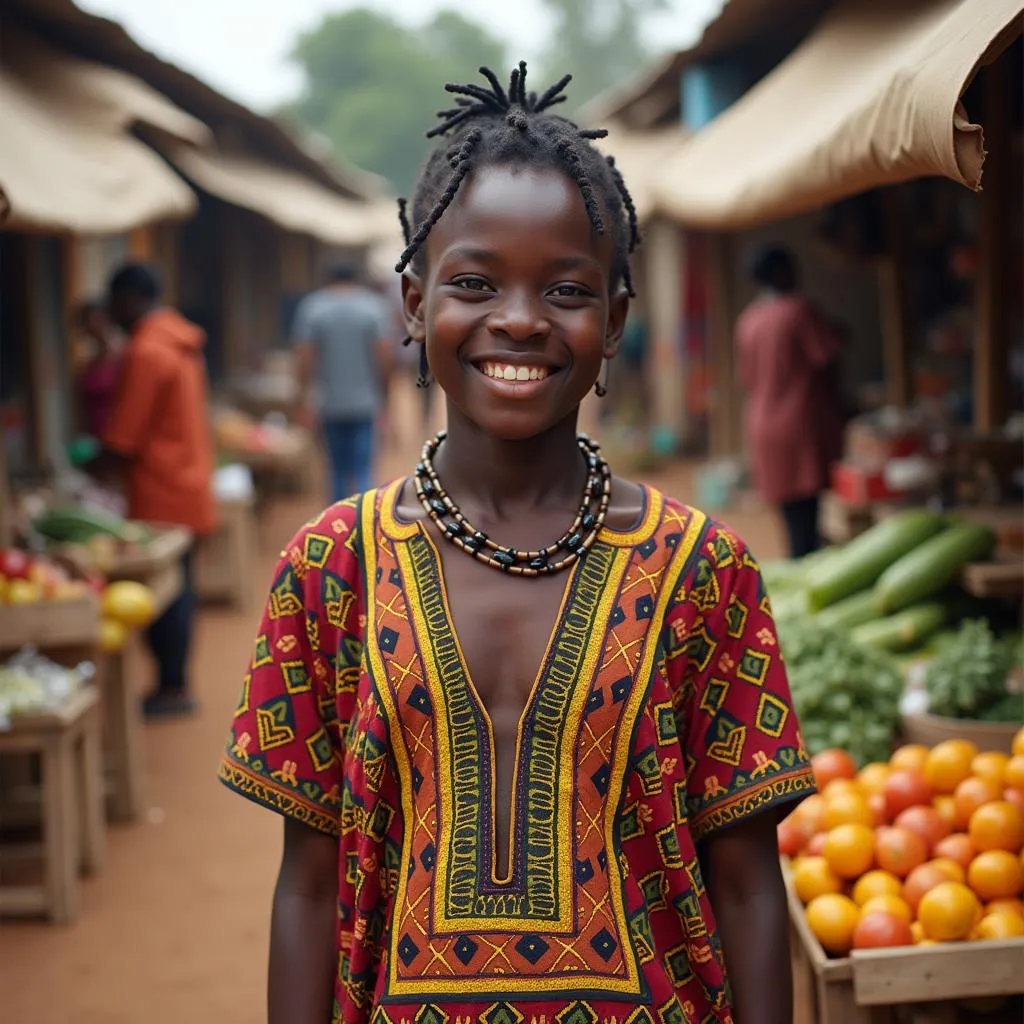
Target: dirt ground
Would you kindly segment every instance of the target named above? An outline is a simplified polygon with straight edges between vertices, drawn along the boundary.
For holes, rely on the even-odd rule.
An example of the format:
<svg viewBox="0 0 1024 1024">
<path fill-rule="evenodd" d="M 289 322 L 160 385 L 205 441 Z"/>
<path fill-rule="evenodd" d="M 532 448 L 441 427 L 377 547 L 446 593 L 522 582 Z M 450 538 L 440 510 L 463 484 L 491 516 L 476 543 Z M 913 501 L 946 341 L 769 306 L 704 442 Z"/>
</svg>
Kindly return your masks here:
<svg viewBox="0 0 1024 1024">
<path fill-rule="evenodd" d="M 109 831 L 108 862 L 101 876 L 84 882 L 79 920 L 69 928 L 9 921 L 0 924 L 0 1019 L 9 1024 L 252 1024 L 264 1019 L 264 985 L 270 900 L 280 849 L 281 826 L 276 816 L 228 792 L 216 780 L 215 771 L 249 652 L 262 595 L 280 546 L 320 505 L 317 496 L 276 500 L 263 519 L 252 574 L 254 592 L 247 612 L 202 610 L 192 665 L 200 712 L 191 720 L 146 726 L 149 813 L 142 823 Z M 409 470 L 418 452 L 413 395 L 402 394 L 396 419 L 402 436 L 383 453 L 379 474 L 382 481 Z M 780 552 L 782 535 L 773 515 L 753 510 L 725 516 L 763 558 Z M 686 500 L 694 498 L 692 467 L 681 465 L 647 479 L 668 493 Z"/>
</svg>

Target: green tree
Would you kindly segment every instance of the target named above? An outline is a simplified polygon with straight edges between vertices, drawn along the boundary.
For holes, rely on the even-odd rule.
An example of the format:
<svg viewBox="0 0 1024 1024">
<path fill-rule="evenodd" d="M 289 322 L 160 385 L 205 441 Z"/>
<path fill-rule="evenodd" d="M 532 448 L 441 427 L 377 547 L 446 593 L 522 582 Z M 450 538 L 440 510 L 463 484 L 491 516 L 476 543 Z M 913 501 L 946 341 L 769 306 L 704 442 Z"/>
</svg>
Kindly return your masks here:
<svg viewBox="0 0 1024 1024">
<path fill-rule="evenodd" d="M 568 113 L 572 113 L 607 89 L 618 85 L 639 72 L 654 56 L 643 35 L 644 19 L 669 8 L 668 0 L 544 0 L 555 23 L 543 56 L 544 79 L 557 77 L 567 72 L 573 75 Z"/>
<path fill-rule="evenodd" d="M 337 154 L 387 178 L 400 193 L 407 194 L 430 145 L 423 134 L 434 123 L 436 111 L 445 105 L 444 82 L 472 80 L 481 63 L 503 68 L 507 61 L 504 45 L 479 25 L 452 11 L 442 11 L 421 27 L 405 27 L 387 15 L 363 8 L 329 15 L 298 39 L 290 55 L 305 77 L 302 93 L 281 112 L 328 138 Z"/>
</svg>

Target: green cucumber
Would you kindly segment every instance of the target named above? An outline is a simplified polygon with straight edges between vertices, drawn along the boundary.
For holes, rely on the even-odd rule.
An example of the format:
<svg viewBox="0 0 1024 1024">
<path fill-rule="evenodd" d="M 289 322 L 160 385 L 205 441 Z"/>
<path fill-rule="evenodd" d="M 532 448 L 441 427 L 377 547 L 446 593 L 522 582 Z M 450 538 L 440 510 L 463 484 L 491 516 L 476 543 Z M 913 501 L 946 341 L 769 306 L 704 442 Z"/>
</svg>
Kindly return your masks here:
<svg viewBox="0 0 1024 1024">
<path fill-rule="evenodd" d="M 987 526 L 976 524 L 958 524 L 927 540 L 889 566 L 878 578 L 875 589 L 878 610 L 884 614 L 898 611 L 939 594 L 958 577 L 965 566 L 971 562 L 986 559 L 994 550 L 996 543 L 996 533 Z"/>
<path fill-rule="evenodd" d="M 874 592 L 869 589 L 842 600 L 824 609 L 815 616 L 815 621 L 823 626 L 843 630 L 850 629 L 879 618 Z"/>
<path fill-rule="evenodd" d="M 33 528 L 46 539 L 69 543 L 83 543 L 98 535 L 106 534 L 124 540 L 125 521 L 118 516 L 95 509 L 79 508 L 59 508 L 50 510 L 33 521 Z"/>
<path fill-rule="evenodd" d="M 892 652 L 912 650 L 920 646 L 946 623 L 948 614 L 946 606 L 938 602 L 927 602 L 907 608 L 895 615 L 862 624 L 852 629 L 850 635 L 854 643 L 867 648 Z"/>
<path fill-rule="evenodd" d="M 941 517 L 925 510 L 909 510 L 886 518 L 853 540 L 833 558 L 812 567 L 807 576 L 809 603 L 812 611 L 819 611 L 874 585 L 883 572 L 897 560 L 943 530 L 944 522 Z"/>
</svg>

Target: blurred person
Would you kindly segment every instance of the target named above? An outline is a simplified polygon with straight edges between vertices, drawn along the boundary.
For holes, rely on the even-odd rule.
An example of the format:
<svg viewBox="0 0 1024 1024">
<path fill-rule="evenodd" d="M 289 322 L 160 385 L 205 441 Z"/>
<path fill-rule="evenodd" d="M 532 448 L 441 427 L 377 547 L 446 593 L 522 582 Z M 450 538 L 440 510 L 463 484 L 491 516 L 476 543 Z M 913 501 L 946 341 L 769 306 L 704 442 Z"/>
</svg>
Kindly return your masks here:
<svg viewBox="0 0 1024 1024">
<path fill-rule="evenodd" d="M 819 521 L 820 494 L 828 487 L 830 465 L 841 456 L 842 416 L 840 397 L 832 376 L 840 353 L 840 335 L 799 291 L 799 270 L 794 256 L 784 247 L 770 246 L 757 254 L 750 273 L 760 292 L 741 314 L 736 327 L 736 339 L 739 383 L 747 393 L 745 408 L 745 440 L 755 486 L 762 498 L 780 509 L 788 537 L 791 557 L 799 558 L 820 548 Z"/>
<path fill-rule="evenodd" d="M 331 269 L 326 286 L 304 298 L 297 309 L 292 335 L 297 359 L 301 421 L 311 428 L 319 420 L 330 462 L 332 501 L 338 501 L 353 493 L 371 487 L 376 423 L 383 407 L 393 359 L 393 347 L 389 319 L 378 295 L 360 283 L 357 268 L 344 262 Z"/>
<path fill-rule="evenodd" d="M 91 299 L 80 306 L 75 315 L 76 327 L 89 346 L 89 352 L 76 376 L 75 385 L 81 428 L 86 434 L 97 439 L 101 438 L 115 400 L 121 367 L 121 353 L 118 334 L 107 313 L 104 303 Z"/>
<path fill-rule="evenodd" d="M 116 399 L 103 434 L 104 451 L 100 458 L 100 472 L 116 472 L 126 482 L 131 519 L 186 526 L 198 537 L 212 532 L 216 518 L 212 487 L 214 461 L 208 421 L 208 395 L 203 332 L 173 309 L 160 306 L 161 286 L 156 272 L 140 264 L 126 264 L 112 276 L 109 286 L 108 307 L 112 321 L 124 330 L 128 338 Z M 147 717 L 186 713 L 195 709 L 186 677 L 197 601 L 193 583 L 192 551 L 182 558 L 182 592 L 147 632 L 147 640 L 158 666 L 158 689 L 143 702 Z"/>
</svg>

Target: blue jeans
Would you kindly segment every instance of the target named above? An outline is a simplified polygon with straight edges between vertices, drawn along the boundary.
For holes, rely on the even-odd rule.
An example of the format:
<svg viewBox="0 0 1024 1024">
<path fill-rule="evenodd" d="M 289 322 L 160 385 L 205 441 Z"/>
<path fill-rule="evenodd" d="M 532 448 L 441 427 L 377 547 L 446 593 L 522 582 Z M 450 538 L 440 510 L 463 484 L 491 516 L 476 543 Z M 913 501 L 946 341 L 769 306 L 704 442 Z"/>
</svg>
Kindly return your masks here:
<svg viewBox="0 0 1024 1024">
<path fill-rule="evenodd" d="M 372 487 L 372 474 L 374 431 L 374 420 L 345 421 L 341 420 L 324 420 L 323 427 L 330 465 L 330 481 L 333 503 L 355 494 L 368 490 Z"/>
</svg>

